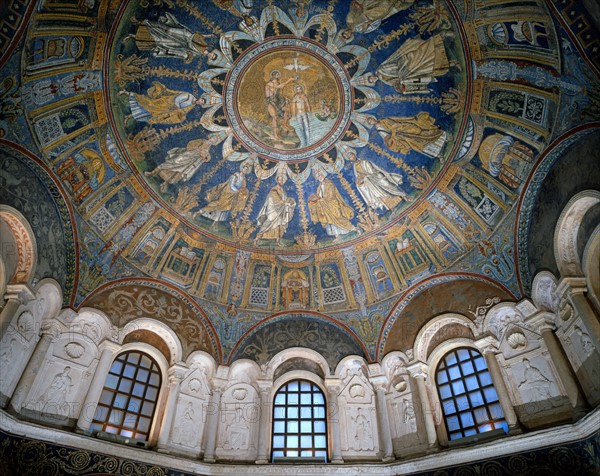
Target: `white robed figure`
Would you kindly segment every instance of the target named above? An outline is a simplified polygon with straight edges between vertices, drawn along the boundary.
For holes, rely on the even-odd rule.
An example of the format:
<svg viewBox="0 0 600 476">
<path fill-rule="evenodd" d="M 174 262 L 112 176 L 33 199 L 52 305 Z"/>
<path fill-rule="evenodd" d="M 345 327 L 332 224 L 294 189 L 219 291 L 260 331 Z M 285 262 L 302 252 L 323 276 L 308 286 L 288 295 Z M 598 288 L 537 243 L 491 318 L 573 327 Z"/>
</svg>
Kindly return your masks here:
<svg viewBox="0 0 600 476">
<path fill-rule="evenodd" d="M 372 209 L 392 210 L 403 200 L 408 200 L 406 193 L 399 188 L 403 181 L 403 177 L 398 174 L 387 172 L 378 166 L 367 160 L 357 157 L 355 153 L 350 153 L 348 158 L 353 164 L 357 188 L 368 206 Z"/>
</svg>

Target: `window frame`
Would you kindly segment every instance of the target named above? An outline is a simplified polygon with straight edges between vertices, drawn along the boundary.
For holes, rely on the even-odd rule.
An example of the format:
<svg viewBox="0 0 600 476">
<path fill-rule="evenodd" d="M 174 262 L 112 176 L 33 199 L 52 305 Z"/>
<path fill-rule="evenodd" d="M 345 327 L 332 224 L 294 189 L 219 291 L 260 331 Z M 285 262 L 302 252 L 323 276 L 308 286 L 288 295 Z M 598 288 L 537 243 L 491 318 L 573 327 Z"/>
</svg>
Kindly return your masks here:
<svg viewBox="0 0 600 476">
<path fill-rule="evenodd" d="M 321 385 L 303 375 L 294 375 L 294 378 L 287 378 L 276 386 L 271 401 L 272 409 L 270 413 L 271 418 L 270 427 L 270 448 L 269 461 L 272 463 L 276 462 L 313 463 L 317 462 L 328 463 L 330 450 L 329 435 L 330 427 L 327 421 L 329 417 L 327 395 Z M 312 440 L 312 447 L 301 449 L 301 437 L 310 436 Z M 287 447 L 287 436 L 298 437 L 298 446 Z M 315 448 L 315 436 L 324 437 L 325 446 L 321 448 Z M 275 440 L 276 436 L 282 436 L 285 442 L 283 447 L 275 448 Z M 302 422 L 311 421 L 311 432 L 302 432 Z M 297 423 L 299 431 L 293 432 L 288 431 L 288 423 Z M 297 417 L 288 417 L 288 408 L 297 408 Z M 302 416 L 302 408 L 312 408 L 310 417 Z M 311 404 L 302 403 L 302 395 L 311 395 Z M 289 394 L 297 396 L 297 403 L 288 404 L 288 398 Z M 322 422 L 323 430 L 315 433 L 315 422 Z M 314 403 L 314 395 L 318 393 L 322 399 L 322 403 Z M 315 416 L 314 407 L 322 409 L 322 417 Z M 276 413 L 278 408 L 284 408 L 284 417 L 279 417 Z M 283 423 L 284 431 L 276 431 L 276 423 Z M 298 456 L 286 456 L 285 451 L 297 451 Z M 276 403 L 278 395 L 284 395 L 284 402 L 280 404 Z M 312 455 L 301 456 L 302 451 L 312 451 Z M 302 384 L 309 385 L 309 390 L 302 390 Z M 291 389 L 287 386 L 297 384 L 297 390 Z M 275 455 L 275 451 L 282 451 L 284 455 Z M 323 455 L 315 456 L 315 452 L 323 452 Z"/>
<path fill-rule="evenodd" d="M 508 426 L 496 387 L 484 356 L 479 349 L 464 344 L 445 349 L 435 365 L 432 379 L 435 383 L 436 393 L 442 414 L 442 419 L 446 431 L 445 435 L 450 443 L 463 441 L 467 439 L 481 436 L 502 430 L 505 434 L 508 433 Z M 483 400 L 481 404 L 473 404 L 470 393 L 479 392 Z M 466 375 L 463 373 L 462 364 L 468 362 L 472 364 L 474 372 Z M 456 416 L 459 428 L 451 430 L 448 420 Z M 487 419 L 477 422 L 476 411 L 486 411 Z M 463 424 L 461 416 L 467 412 L 470 413 L 471 425 Z M 467 383 L 467 379 L 475 376 L 478 386 L 470 389 Z M 460 360 L 458 352 L 465 349 L 469 354 L 469 358 Z M 502 412 L 500 416 L 494 417 L 490 409 L 493 405 Z M 447 386 L 450 392 L 450 397 L 443 397 L 441 387 Z M 463 391 L 456 392 L 452 384 L 462 382 Z M 495 396 L 495 400 L 489 399 L 485 390 L 493 389 Z M 487 371 L 489 384 L 482 384 L 481 377 Z M 475 361 L 480 358 L 485 367 L 478 370 Z M 453 354 L 456 362 L 447 364 L 446 359 Z M 458 373 L 458 377 L 452 378 L 449 371 L 455 369 Z M 445 374 L 446 380 L 439 384 L 441 372 Z M 453 411 L 447 415 L 448 404 L 452 405 Z M 461 406 L 460 402 L 468 401 L 468 407 Z M 481 426 L 490 425 L 492 427 L 481 431 Z"/>
<path fill-rule="evenodd" d="M 155 431 L 163 406 L 163 394 L 162 390 L 165 384 L 165 374 L 164 363 L 159 360 L 153 348 L 148 349 L 130 346 L 125 346 L 114 355 L 109 371 L 104 377 L 104 382 L 94 412 L 90 428 L 95 433 L 101 431 L 105 432 L 107 427 L 117 428 L 117 432 L 107 432 L 134 441 L 143 441 L 149 444 L 153 442 Z M 126 365 L 130 365 L 136 368 L 132 377 L 124 377 L 131 381 L 131 389 L 126 392 L 118 389 L 123 378 Z M 145 403 L 152 400 L 146 398 L 149 387 L 156 390 L 152 411 L 150 415 L 142 414 L 142 408 Z M 110 424 L 110 415 L 115 409 L 123 413 L 121 424 Z M 127 414 L 136 414 L 135 426 L 131 429 L 124 426 Z M 132 398 L 140 400 L 139 410 L 134 413 L 128 410 Z M 141 417 L 150 419 L 146 431 L 138 430 L 139 421 Z M 116 407 L 114 403 L 118 395 L 125 396 L 126 400 L 122 408 Z M 144 387 L 142 396 L 134 395 L 134 390 L 136 383 L 142 383 Z M 149 372 L 145 382 L 140 382 L 136 378 L 140 370 Z M 116 385 L 112 388 L 105 386 L 110 375 L 117 377 Z M 123 358 L 122 367 L 119 374 L 111 372 L 115 364 Z M 96 420 L 96 414 L 101 406 L 106 413 L 105 418 L 101 420 Z M 102 396 L 105 395 L 105 390 L 111 394 L 110 404 L 101 403 Z M 127 357 L 132 354 L 140 354 L 136 364 L 132 365 Z M 153 371 L 158 377 L 158 384 L 149 383 Z M 144 367 L 141 363 L 144 356 L 150 360 L 150 367 Z M 122 431 L 131 431 L 131 436 L 123 435 Z M 136 438 L 138 433 L 144 434 L 146 438 Z M 96 425 L 103 425 L 100 429 L 93 427 Z"/>
</svg>

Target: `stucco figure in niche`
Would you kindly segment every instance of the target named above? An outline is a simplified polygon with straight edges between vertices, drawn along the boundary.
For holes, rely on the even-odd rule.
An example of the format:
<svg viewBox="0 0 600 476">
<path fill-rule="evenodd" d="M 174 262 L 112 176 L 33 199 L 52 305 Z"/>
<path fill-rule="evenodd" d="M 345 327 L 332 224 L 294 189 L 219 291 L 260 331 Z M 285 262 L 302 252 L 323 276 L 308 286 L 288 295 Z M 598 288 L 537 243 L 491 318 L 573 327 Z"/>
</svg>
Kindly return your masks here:
<svg viewBox="0 0 600 476">
<path fill-rule="evenodd" d="M 206 52 L 207 48 L 205 37 L 210 36 L 191 31 L 179 22 L 174 15 L 168 12 L 164 12 L 164 14 L 155 21 L 144 19 L 139 22 L 136 33 L 125 37 L 124 40 L 134 40 L 137 47 L 141 52 L 150 51 L 155 57 L 178 58 L 184 60 L 185 64 L 191 62 L 195 57 L 199 57 Z"/>
<path fill-rule="evenodd" d="M 589 357 L 594 353 L 595 349 L 593 342 L 590 337 L 588 333 L 584 331 L 580 327 L 576 325 L 575 328 L 575 332 L 578 336 L 580 345 L 583 350 L 585 357 Z"/>
<path fill-rule="evenodd" d="M 248 449 L 249 427 L 245 420 L 243 412 L 241 408 L 237 408 L 234 415 L 228 423 L 226 423 L 226 428 L 224 433 L 222 433 L 223 439 L 221 444 L 224 449 L 231 450 Z"/>
<path fill-rule="evenodd" d="M 551 386 L 553 382 L 540 371 L 538 367 L 532 366 L 528 358 L 524 358 L 522 362 L 524 367 L 522 379 L 518 383 L 518 387 L 524 391 L 528 391 L 529 394 L 532 401 L 548 400 L 552 398 Z"/>
<path fill-rule="evenodd" d="M 370 421 L 363 413 L 362 407 L 357 409 L 357 414 L 351 417 L 354 431 L 354 449 L 360 451 L 373 449 L 373 435 Z"/>
<path fill-rule="evenodd" d="M 72 379 L 70 375 L 71 367 L 69 366 L 65 366 L 62 372 L 55 375 L 52 381 L 43 394 L 39 397 L 38 401 L 41 406 L 41 411 L 48 411 L 52 405 L 52 410 L 58 410 L 59 413 L 64 414 L 65 410 L 64 405 L 68 405 L 68 397 L 73 387 Z"/>
</svg>

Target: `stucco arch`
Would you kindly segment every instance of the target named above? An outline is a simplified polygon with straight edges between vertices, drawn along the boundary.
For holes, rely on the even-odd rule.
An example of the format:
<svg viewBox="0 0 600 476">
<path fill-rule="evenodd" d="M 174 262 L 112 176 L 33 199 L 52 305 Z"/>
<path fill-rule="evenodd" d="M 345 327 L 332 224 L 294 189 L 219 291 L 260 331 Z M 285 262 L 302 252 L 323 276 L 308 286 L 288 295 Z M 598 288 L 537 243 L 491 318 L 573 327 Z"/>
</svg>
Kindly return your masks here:
<svg viewBox="0 0 600 476">
<path fill-rule="evenodd" d="M 556 227 L 554 237 L 554 253 L 556 261 L 561 277 L 570 276 L 581 276 L 583 272 L 577 248 L 577 244 L 578 232 L 587 211 L 600 202 L 600 192 L 595 190 L 586 190 L 573 196 L 560 215 Z"/>
<path fill-rule="evenodd" d="M 169 364 L 174 364 L 182 361 L 183 352 L 181 343 L 178 337 L 171 328 L 159 321 L 148 318 L 140 318 L 127 323 L 123 328 L 119 330 L 119 343 L 123 343 L 126 336 L 135 331 L 140 330 L 147 330 L 157 335 L 163 340 L 170 350 L 170 355 Z"/>
<path fill-rule="evenodd" d="M 3 237 L 3 241 L 9 240 L 9 244 L 13 244 L 15 248 L 8 246 L 3 247 L 2 254 L 4 269 L 4 273 L 9 273 L 10 276 L 4 275 L 4 281 L 8 284 L 29 284 L 34 274 L 37 262 L 37 245 L 35 236 L 31 226 L 25 217 L 17 210 L 7 205 L 0 204 L 0 219 L 3 223 L 11 232 L 11 236 L 7 237 Z M 12 253 L 16 253 L 14 267 L 10 264 L 13 260 Z"/>
<path fill-rule="evenodd" d="M 427 324 L 421 328 L 416 337 L 413 350 L 415 358 L 420 361 L 426 362 L 428 358 L 429 348 L 431 343 L 436 335 L 446 326 L 457 324 L 466 327 L 474 337 L 478 334 L 475 324 L 468 318 L 460 314 L 454 313 L 448 313 L 434 318 L 427 322 Z"/>
</svg>

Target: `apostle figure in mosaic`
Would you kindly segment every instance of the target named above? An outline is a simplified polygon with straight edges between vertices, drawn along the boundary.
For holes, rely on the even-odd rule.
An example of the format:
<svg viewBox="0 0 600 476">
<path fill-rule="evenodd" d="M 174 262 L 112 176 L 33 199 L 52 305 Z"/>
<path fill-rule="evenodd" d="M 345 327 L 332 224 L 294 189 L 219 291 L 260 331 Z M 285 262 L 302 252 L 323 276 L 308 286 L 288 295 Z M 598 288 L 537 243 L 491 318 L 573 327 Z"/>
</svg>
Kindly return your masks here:
<svg viewBox="0 0 600 476">
<path fill-rule="evenodd" d="M 435 123 L 435 119 L 430 116 L 428 112 L 421 112 L 414 117 L 391 117 L 378 120 L 372 117 L 368 118 L 368 123 L 377 127 L 377 130 L 384 139 L 384 143 L 391 151 L 406 154 L 413 150 L 432 157 L 440 157 L 443 148 L 446 142 L 446 133 L 439 128 Z"/>
<path fill-rule="evenodd" d="M 283 185 L 285 180 L 282 175 L 277 175 L 276 184 L 268 193 L 266 200 L 257 217 L 259 229 L 256 237 L 254 241 L 256 245 L 259 239 L 274 239 L 276 246 L 281 245 L 280 241 L 287 229 L 287 227 L 293 216 L 296 203 L 292 198 L 286 195 Z"/>
<path fill-rule="evenodd" d="M 352 208 L 346 204 L 343 198 L 333 182 L 326 178 L 324 171 L 319 171 L 315 174 L 319 184 L 316 192 L 309 197 L 308 204 L 311 217 L 313 222 L 321 224 L 325 229 L 328 235 L 334 236 L 336 240 L 340 236 L 356 230 L 355 226 L 350 221 L 354 216 L 354 212 Z"/>
<path fill-rule="evenodd" d="M 358 158 L 354 152 L 348 154 L 348 159 L 353 165 L 354 171 L 356 178 L 356 186 L 361 195 L 369 207 L 374 210 L 380 209 L 387 210 L 392 210 L 403 200 L 408 200 L 407 194 L 398 187 L 403 183 L 403 178 L 401 175 L 388 172 L 371 162 L 362 158 Z"/>
<path fill-rule="evenodd" d="M 228 180 L 210 189 L 206 194 L 206 200 L 209 202 L 200 210 L 196 214 L 200 214 L 216 222 L 226 220 L 230 217 L 235 217 L 238 213 L 242 211 L 248 198 L 249 194 L 246 184 L 246 176 L 250 170 L 249 164 L 244 164 L 239 171 L 231 175 Z"/>
<path fill-rule="evenodd" d="M 377 69 L 377 76 L 384 82 L 394 87 L 398 92 L 407 93 L 421 93 L 425 94 L 430 92 L 428 86 L 430 82 L 435 82 L 437 77 L 447 74 L 451 65 L 446 54 L 442 34 L 437 34 L 426 40 L 415 38 L 409 39 Z"/>
<path fill-rule="evenodd" d="M 141 51 L 149 51 L 156 57 L 179 58 L 188 63 L 195 57 L 201 56 L 207 49 L 207 44 L 204 38 L 211 35 L 204 35 L 192 32 L 178 21 L 170 12 L 165 12 L 157 21 L 153 21 L 145 19 L 140 22 L 135 35 L 129 35 L 123 40 L 134 39 L 137 47 Z"/>
<path fill-rule="evenodd" d="M 203 102 L 190 93 L 186 92 L 171 90 L 158 81 L 154 81 L 145 95 L 123 90 L 119 92 L 119 95 L 128 95 L 131 114 L 124 116 L 124 124 L 131 118 L 139 122 L 146 122 L 150 124 L 179 124 L 186 120 L 187 115 L 196 105 L 200 105 Z"/>
<path fill-rule="evenodd" d="M 360 33 L 367 33 L 378 28 L 382 21 L 400 11 L 413 6 L 414 0 L 352 0 L 349 12 L 346 19 L 347 27 L 350 31 L 354 31 Z"/>
<path fill-rule="evenodd" d="M 186 147 L 176 147 L 169 150 L 166 157 L 165 161 L 157 166 L 152 172 L 148 171 L 144 172 L 144 176 L 151 177 L 158 176 L 164 181 L 160 187 L 160 191 L 164 193 L 169 184 L 175 184 L 179 182 L 187 182 L 193 176 L 200 166 L 210 160 L 210 147 L 219 141 L 215 136 L 210 136 L 208 140 L 202 139 L 191 140 Z"/>
</svg>

